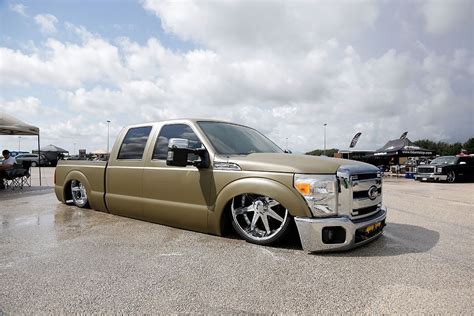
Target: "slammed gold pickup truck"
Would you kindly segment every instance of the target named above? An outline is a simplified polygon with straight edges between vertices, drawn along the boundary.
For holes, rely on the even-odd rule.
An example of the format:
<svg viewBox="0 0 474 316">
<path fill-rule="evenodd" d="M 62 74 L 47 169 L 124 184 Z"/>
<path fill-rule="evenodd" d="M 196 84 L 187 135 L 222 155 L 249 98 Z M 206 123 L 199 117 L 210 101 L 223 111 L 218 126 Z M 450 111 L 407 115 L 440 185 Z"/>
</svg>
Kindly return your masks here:
<svg viewBox="0 0 474 316">
<path fill-rule="evenodd" d="M 310 252 L 317 251 L 346 250 L 366 243 L 381 235 L 384 229 L 387 210 L 382 205 L 382 180 L 378 169 L 372 165 L 348 160 L 292 154 L 286 153 L 270 140 L 254 129 L 241 125 L 221 121 L 185 119 L 134 125 L 123 129 L 116 140 L 108 162 L 76 161 L 60 161 L 55 171 L 55 194 L 60 201 L 114 214 L 211 234 L 222 235 L 230 226 L 243 238 L 252 243 L 265 245 L 277 242 L 287 234 L 291 225 L 295 222 L 303 249 Z"/>
</svg>

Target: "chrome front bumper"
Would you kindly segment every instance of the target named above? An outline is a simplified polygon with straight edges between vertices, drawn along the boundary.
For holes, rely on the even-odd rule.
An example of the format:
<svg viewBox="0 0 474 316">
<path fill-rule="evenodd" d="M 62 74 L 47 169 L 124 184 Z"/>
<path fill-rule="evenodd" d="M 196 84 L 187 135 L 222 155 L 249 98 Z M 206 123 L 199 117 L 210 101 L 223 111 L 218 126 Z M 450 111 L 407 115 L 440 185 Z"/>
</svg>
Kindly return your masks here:
<svg viewBox="0 0 474 316">
<path fill-rule="evenodd" d="M 387 212 L 386 208 L 382 207 L 377 213 L 365 218 L 357 220 L 352 220 L 346 217 L 328 218 L 317 218 L 295 217 L 295 222 L 296 222 L 302 245 L 304 250 L 310 252 L 347 250 L 367 243 L 379 237 L 383 232 L 383 226 L 380 231 L 366 239 L 360 241 L 356 240 L 357 230 L 379 222 L 385 223 Z M 341 227 L 345 229 L 346 234 L 345 241 L 341 243 L 323 243 L 323 229 L 326 227 Z"/>
<path fill-rule="evenodd" d="M 415 177 L 416 180 L 420 179 L 421 180 L 425 179 L 428 180 L 437 180 L 446 181 L 447 179 L 447 175 L 437 174 L 431 173 L 429 174 L 416 174 Z"/>
</svg>

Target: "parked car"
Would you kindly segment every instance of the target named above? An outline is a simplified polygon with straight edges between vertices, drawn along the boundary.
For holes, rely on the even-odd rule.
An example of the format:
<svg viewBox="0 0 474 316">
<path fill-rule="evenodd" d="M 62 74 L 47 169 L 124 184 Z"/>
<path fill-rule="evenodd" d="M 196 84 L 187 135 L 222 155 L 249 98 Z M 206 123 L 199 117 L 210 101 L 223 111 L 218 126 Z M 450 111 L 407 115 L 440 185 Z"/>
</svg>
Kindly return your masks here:
<svg viewBox="0 0 474 316">
<path fill-rule="evenodd" d="M 42 155 L 41 156 L 41 162 L 38 156 L 38 154 L 20 154 L 15 157 L 15 158 L 18 164 L 20 164 L 24 161 L 31 161 L 31 166 L 34 167 L 38 166 L 39 165 L 44 166 L 48 166 L 51 164 L 50 163 L 47 158 Z"/>
<path fill-rule="evenodd" d="M 461 157 L 455 156 L 441 156 L 443 157 L 438 157 L 431 161 L 429 165 L 421 165 L 417 167 L 417 174 L 415 175 L 415 179 L 421 181 L 427 181 L 431 180 L 436 181 L 446 181 L 452 183 L 461 180 L 474 180 L 474 157 L 466 156 Z"/>
<path fill-rule="evenodd" d="M 365 244 L 381 235 L 384 229 L 387 210 L 382 205 L 382 180 L 378 168 L 370 164 L 348 160 L 286 153 L 274 143 L 254 129 L 241 125 L 218 121 L 198 120 L 174 120 L 126 127 L 120 134 L 113 148 L 108 162 L 62 160 L 57 164 L 55 178 L 55 192 L 58 199 L 64 203 L 70 202 L 79 207 L 91 207 L 96 210 L 182 228 L 219 235 L 223 235 L 230 226 L 244 239 L 252 243 L 263 245 L 275 243 L 286 236 L 292 223 L 296 223 L 303 249 L 310 251 L 342 250 Z"/>
</svg>

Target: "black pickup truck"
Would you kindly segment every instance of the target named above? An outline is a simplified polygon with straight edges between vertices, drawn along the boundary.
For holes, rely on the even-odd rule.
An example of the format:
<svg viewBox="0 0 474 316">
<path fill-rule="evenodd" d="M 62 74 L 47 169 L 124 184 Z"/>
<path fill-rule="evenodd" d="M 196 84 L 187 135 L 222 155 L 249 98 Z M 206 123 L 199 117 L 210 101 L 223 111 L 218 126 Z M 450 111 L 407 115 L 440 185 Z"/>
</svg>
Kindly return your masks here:
<svg viewBox="0 0 474 316">
<path fill-rule="evenodd" d="M 461 180 L 474 180 L 474 156 L 442 156 L 435 159 L 428 165 L 421 165 L 417 167 L 417 172 L 414 179 L 421 181 L 427 181 L 431 180 L 438 181 L 446 181 L 452 183 Z"/>
</svg>

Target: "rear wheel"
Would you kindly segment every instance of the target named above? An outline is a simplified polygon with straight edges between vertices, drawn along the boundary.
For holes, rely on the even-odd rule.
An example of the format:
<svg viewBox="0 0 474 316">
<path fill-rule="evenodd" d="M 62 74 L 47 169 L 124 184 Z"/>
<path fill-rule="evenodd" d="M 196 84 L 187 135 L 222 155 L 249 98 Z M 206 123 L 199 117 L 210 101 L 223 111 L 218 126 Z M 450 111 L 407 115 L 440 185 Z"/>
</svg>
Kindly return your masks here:
<svg viewBox="0 0 474 316">
<path fill-rule="evenodd" d="M 252 243 L 263 245 L 274 243 L 281 239 L 286 235 L 291 218 L 287 209 L 277 201 L 269 197 L 252 194 L 245 194 L 233 198 L 231 205 L 232 225 L 237 233 L 246 240 Z"/>
<path fill-rule="evenodd" d="M 71 183 L 71 191 L 73 202 L 77 207 L 84 208 L 89 206 L 88 200 L 87 191 L 85 187 L 80 181 L 76 180 L 72 180 Z"/>
<path fill-rule="evenodd" d="M 32 167 L 36 167 L 37 165 L 37 164 L 34 160 L 31 164 Z"/>
<path fill-rule="evenodd" d="M 454 171 L 448 171 L 447 176 L 447 182 L 452 183 L 454 183 L 456 180 L 456 175 Z"/>
</svg>

